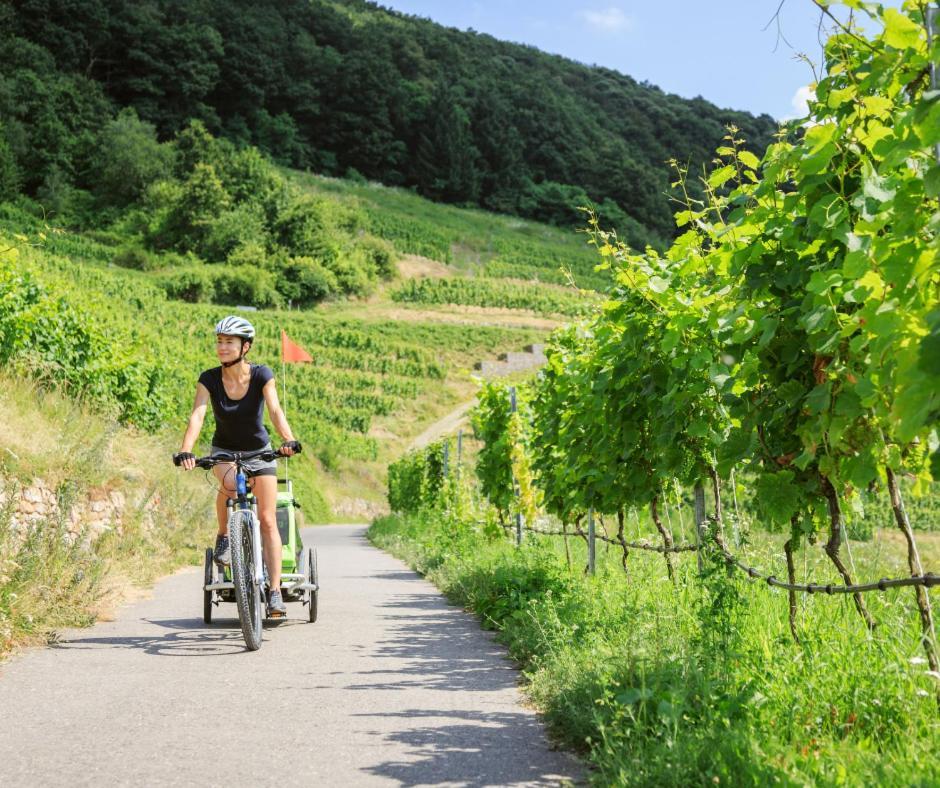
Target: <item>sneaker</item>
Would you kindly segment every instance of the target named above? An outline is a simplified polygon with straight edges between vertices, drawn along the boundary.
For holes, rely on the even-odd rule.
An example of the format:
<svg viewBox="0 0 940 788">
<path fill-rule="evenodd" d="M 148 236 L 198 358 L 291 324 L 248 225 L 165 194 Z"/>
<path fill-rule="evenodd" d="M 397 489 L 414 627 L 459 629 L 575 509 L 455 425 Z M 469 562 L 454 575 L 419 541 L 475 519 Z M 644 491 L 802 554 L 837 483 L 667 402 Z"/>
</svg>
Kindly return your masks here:
<svg viewBox="0 0 940 788">
<path fill-rule="evenodd" d="M 287 610 L 282 598 L 281 593 L 279 589 L 273 589 L 268 593 L 267 612 L 268 617 L 276 618 L 285 617 Z"/>
<path fill-rule="evenodd" d="M 231 561 L 231 551 L 228 535 L 217 535 L 214 551 L 214 558 L 215 562 L 221 565 L 230 565 Z"/>
</svg>

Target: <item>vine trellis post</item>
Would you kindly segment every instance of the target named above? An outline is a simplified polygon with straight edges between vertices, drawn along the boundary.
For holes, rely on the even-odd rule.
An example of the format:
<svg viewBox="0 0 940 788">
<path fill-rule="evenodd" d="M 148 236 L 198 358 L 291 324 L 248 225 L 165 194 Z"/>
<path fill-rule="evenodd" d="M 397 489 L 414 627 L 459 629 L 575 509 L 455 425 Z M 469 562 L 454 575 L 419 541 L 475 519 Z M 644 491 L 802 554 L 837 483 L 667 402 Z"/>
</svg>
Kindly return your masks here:
<svg viewBox="0 0 940 788">
<path fill-rule="evenodd" d="M 699 574 L 704 571 L 702 555 L 703 531 L 706 522 L 705 499 L 704 488 L 701 481 L 697 481 L 694 487 L 694 511 L 696 544 L 697 548 L 696 552 Z"/>
<path fill-rule="evenodd" d="M 588 570 L 591 575 L 594 575 L 596 570 L 596 552 L 595 523 L 594 510 L 592 506 L 588 512 Z"/>
<path fill-rule="evenodd" d="M 515 540 L 517 546 L 521 545 L 523 536 L 524 525 L 522 512 L 519 509 L 520 487 L 513 470 L 512 473 L 512 480 L 513 492 L 517 505 L 517 511 L 515 515 Z M 510 397 L 511 415 L 517 413 L 517 394 L 515 386 L 511 386 L 509 391 Z"/>
</svg>

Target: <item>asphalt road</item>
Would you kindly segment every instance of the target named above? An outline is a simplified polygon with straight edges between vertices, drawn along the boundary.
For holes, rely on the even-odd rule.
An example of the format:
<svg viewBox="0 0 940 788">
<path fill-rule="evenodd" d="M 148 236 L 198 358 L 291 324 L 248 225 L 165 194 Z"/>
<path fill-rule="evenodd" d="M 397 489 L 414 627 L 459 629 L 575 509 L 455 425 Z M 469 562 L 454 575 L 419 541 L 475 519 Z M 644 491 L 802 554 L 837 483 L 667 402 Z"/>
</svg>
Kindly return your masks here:
<svg viewBox="0 0 940 788">
<path fill-rule="evenodd" d="M 246 652 L 231 604 L 219 607 L 211 627 L 202 622 L 201 569 L 187 570 L 158 582 L 151 597 L 122 608 L 113 621 L 63 633 L 61 642 L 47 648 L 28 650 L 0 668 L 0 786 L 150 785 L 497 786 L 548 785 L 584 778 L 581 766 L 568 756 L 550 749 L 536 715 L 522 705 L 515 671 L 502 649 L 470 616 L 449 605 L 434 588 L 395 559 L 369 545 L 362 526 L 330 526 L 305 530 L 305 543 L 318 545 L 321 587 L 318 623 L 306 623 L 306 608 L 290 603 L 286 622 L 267 626 L 261 651 Z"/>
</svg>

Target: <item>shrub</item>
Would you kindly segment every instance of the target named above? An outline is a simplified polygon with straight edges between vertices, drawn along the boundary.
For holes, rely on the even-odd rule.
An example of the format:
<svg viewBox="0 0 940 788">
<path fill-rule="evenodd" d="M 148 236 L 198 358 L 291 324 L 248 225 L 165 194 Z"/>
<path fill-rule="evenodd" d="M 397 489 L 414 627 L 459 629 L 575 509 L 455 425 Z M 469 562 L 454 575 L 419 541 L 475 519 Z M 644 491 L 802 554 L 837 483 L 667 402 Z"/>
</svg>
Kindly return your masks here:
<svg viewBox="0 0 940 788">
<path fill-rule="evenodd" d="M 375 275 L 385 279 L 390 279 L 396 277 L 398 273 L 396 265 L 397 256 L 391 243 L 383 239 L 370 235 L 365 235 L 357 240 L 356 247 L 361 253 L 367 268 Z"/>
<path fill-rule="evenodd" d="M 217 303 L 225 303 L 233 305 L 249 305 L 261 308 L 280 306 L 282 298 L 276 287 L 276 277 L 273 272 L 250 265 L 231 266 L 222 265 L 212 268 L 212 277 L 214 281 L 214 289 L 213 300 Z"/>
<path fill-rule="evenodd" d="M 323 201 L 301 196 L 296 196 L 277 218 L 273 232 L 275 242 L 296 255 L 314 257 L 330 268 L 339 254 L 339 248 L 329 225 Z"/>
<path fill-rule="evenodd" d="M 285 298 L 293 303 L 305 306 L 317 303 L 339 292 L 340 288 L 337 278 L 334 273 L 326 268 L 318 261 L 310 257 L 285 258 L 280 264 L 279 269 L 278 289 Z"/>
<path fill-rule="evenodd" d="M 112 260 L 113 264 L 121 267 L 135 270 L 148 271 L 153 270 L 158 267 L 153 256 L 140 246 L 134 245 L 126 245 L 117 251 Z"/>
<path fill-rule="evenodd" d="M 213 301 L 215 293 L 213 277 L 204 265 L 201 264 L 178 270 L 165 274 L 158 279 L 157 283 L 166 293 L 168 297 L 193 303 Z"/>
<path fill-rule="evenodd" d="M 260 207 L 253 204 L 242 204 L 221 214 L 208 224 L 205 240 L 201 245 L 200 251 L 204 259 L 213 262 L 225 261 L 237 248 L 256 242 L 263 243 L 266 236 L 264 220 Z"/>
</svg>

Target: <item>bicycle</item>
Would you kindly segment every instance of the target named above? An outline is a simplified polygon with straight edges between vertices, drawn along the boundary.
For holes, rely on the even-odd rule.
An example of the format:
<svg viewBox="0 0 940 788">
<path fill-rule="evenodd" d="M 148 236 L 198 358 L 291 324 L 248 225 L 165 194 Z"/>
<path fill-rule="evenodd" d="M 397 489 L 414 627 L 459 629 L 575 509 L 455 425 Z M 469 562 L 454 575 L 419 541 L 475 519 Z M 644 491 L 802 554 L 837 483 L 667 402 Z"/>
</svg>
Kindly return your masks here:
<svg viewBox="0 0 940 788">
<path fill-rule="evenodd" d="M 249 650 L 259 650 L 262 640 L 263 605 L 265 601 L 267 580 L 263 562 L 259 519 L 255 499 L 248 493 L 244 464 L 257 457 L 269 462 L 286 456 L 269 448 L 245 452 L 228 452 L 194 459 L 197 468 L 210 469 L 219 463 L 234 463 L 236 498 L 228 500 L 228 531 L 231 554 L 230 580 L 226 569 L 222 569 L 216 578 L 212 548 L 206 550 L 205 582 L 203 587 L 205 623 L 211 623 L 212 607 L 222 601 L 229 601 L 234 597 L 243 636 Z M 282 554 L 282 569 L 281 586 L 285 601 L 301 601 L 310 607 L 308 620 L 315 622 L 317 615 L 318 580 L 315 548 L 302 549 L 294 516 L 288 519 L 288 539 L 281 539 L 289 553 L 286 559 Z M 289 480 L 278 480 L 287 484 L 287 493 L 291 507 L 297 506 L 293 501 Z M 180 455 L 174 455 L 174 464 L 181 465 Z M 300 550 L 293 552 L 294 545 L 300 545 Z"/>
</svg>

